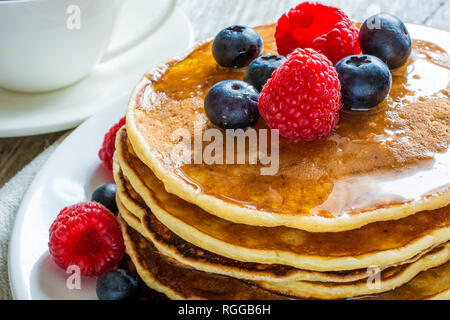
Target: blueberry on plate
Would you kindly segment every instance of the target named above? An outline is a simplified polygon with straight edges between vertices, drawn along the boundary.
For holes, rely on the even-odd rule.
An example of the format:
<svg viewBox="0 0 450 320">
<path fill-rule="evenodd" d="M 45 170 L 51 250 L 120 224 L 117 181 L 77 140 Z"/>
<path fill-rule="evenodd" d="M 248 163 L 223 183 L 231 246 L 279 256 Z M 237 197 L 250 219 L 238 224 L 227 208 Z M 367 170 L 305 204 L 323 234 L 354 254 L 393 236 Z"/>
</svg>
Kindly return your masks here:
<svg viewBox="0 0 450 320">
<path fill-rule="evenodd" d="M 261 92 L 264 86 L 267 82 L 272 76 L 273 72 L 277 69 L 287 60 L 284 56 L 278 55 L 266 55 L 257 58 L 251 62 L 247 69 L 244 79 L 247 82 L 253 85 L 257 90 Z"/>
<path fill-rule="evenodd" d="M 260 35 L 254 29 L 238 25 L 231 26 L 219 32 L 213 43 L 212 50 L 213 55 L 218 64 L 223 67 L 232 68 L 240 68 L 248 66 L 251 61 L 260 56 L 263 50 L 263 41 Z"/>
<path fill-rule="evenodd" d="M 339 79 L 341 83 L 342 99 L 344 105 L 356 110 L 366 110 L 375 107 L 387 97 L 391 89 L 392 83 L 392 77 L 389 69 L 385 63 L 376 57 L 368 55 L 355 55 L 346 57 L 337 63 L 336 68 L 339 75 Z"/>
<path fill-rule="evenodd" d="M 112 270 L 107 272 L 98 278 L 96 284 L 96 291 L 97 295 L 100 300 L 136 300 L 139 294 L 139 284 L 138 280 L 127 271 L 122 269 L 118 269 L 116 270 Z"/>
<path fill-rule="evenodd" d="M 91 200 L 99 203 L 103 205 L 110 211 L 115 215 L 118 213 L 118 210 L 116 202 L 116 198 L 117 186 L 114 184 L 105 184 L 100 186 L 93 192 Z"/>
<path fill-rule="evenodd" d="M 246 128 L 255 125 L 260 117 L 258 106 L 259 95 L 256 89 L 251 85 L 243 81 L 235 80 L 227 80 L 218 83 L 211 88 L 205 98 L 205 112 L 209 120 L 218 127 L 225 129 L 235 129 Z"/>
<path fill-rule="evenodd" d="M 412 49 L 412 43 L 410 35 L 404 23 L 397 17 L 387 13 L 381 13 L 367 19 L 362 26 L 360 30 L 360 36 L 359 40 L 361 49 L 364 54 L 372 55 L 377 57 L 387 64 L 390 69 L 398 68 L 405 65 L 411 55 Z"/>
</svg>

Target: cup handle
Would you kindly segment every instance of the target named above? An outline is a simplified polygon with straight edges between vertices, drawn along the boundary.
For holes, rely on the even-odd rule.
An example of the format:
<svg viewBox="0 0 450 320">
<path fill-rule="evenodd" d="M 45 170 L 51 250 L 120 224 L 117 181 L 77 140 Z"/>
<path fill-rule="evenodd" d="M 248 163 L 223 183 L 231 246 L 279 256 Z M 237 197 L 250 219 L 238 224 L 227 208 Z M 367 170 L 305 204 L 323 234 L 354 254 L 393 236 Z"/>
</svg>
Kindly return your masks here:
<svg viewBox="0 0 450 320">
<path fill-rule="evenodd" d="M 108 61 L 124 53 L 145 40 L 156 31 L 157 31 L 162 24 L 170 17 L 174 10 L 176 6 L 176 0 L 166 0 L 167 3 L 160 15 L 141 32 L 116 48 L 112 50 L 107 50 L 99 63 L 103 63 Z"/>
</svg>

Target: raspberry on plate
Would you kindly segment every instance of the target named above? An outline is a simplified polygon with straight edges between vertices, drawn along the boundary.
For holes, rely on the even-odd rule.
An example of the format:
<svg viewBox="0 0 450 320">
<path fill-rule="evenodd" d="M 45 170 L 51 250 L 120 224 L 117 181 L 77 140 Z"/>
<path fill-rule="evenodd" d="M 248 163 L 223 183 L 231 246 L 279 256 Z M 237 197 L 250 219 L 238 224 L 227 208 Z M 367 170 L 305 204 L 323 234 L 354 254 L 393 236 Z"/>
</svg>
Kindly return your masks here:
<svg viewBox="0 0 450 320">
<path fill-rule="evenodd" d="M 314 141 L 328 136 L 336 125 L 339 119 L 339 112 L 341 108 L 341 87 L 338 75 L 332 63 L 323 55 L 312 49 L 296 49 L 289 57 L 287 61 L 274 72 L 273 76 L 264 87 L 259 100 L 259 109 L 261 115 L 272 129 L 278 129 L 281 136 L 295 140 Z"/>
<path fill-rule="evenodd" d="M 276 30 L 275 35 L 278 51 L 282 55 L 286 56 L 298 48 L 312 48 L 327 56 L 334 64 L 346 56 L 358 54 L 361 52 L 359 45 L 359 32 L 356 27 L 344 12 L 337 8 L 316 3 L 304 2 L 293 8 L 279 19 Z"/>
<path fill-rule="evenodd" d="M 105 135 L 102 147 L 99 151 L 99 157 L 103 162 L 109 170 L 112 170 L 113 162 L 113 158 L 115 150 L 115 139 L 117 133 L 120 129 L 126 122 L 126 117 L 123 117 L 118 123 L 111 127 L 107 134 Z"/>
<path fill-rule="evenodd" d="M 102 205 L 95 202 L 87 202 L 68 207 L 62 210 L 50 228 L 49 250 L 50 254 L 57 265 L 65 270 L 71 266 L 78 266 L 83 276 L 98 276 L 116 267 L 124 254 L 125 248 L 120 226 L 113 214 Z"/>
</svg>

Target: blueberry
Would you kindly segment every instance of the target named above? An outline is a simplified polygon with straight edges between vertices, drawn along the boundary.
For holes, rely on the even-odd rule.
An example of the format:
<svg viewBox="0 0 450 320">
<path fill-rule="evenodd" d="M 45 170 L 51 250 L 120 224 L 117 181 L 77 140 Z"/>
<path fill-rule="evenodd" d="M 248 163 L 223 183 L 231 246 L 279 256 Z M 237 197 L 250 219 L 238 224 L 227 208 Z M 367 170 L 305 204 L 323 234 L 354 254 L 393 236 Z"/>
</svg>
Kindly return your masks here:
<svg viewBox="0 0 450 320">
<path fill-rule="evenodd" d="M 97 295 L 100 300 L 136 300 L 139 294 L 139 283 L 137 279 L 131 275 L 128 271 L 121 269 L 117 269 L 108 272 L 104 274 L 97 279 L 96 286 L 96 291 Z"/>
<path fill-rule="evenodd" d="M 114 184 L 104 184 L 99 187 L 93 192 L 91 200 L 99 203 L 103 205 L 110 211 L 114 214 L 116 215 L 118 212 L 117 204 L 116 203 L 116 198 L 117 186 Z"/>
<path fill-rule="evenodd" d="M 367 55 L 355 55 L 346 57 L 337 63 L 336 68 L 339 75 L 339 79 L 341 83 L 343 104 L 348 107 L 358 110 L 367 110 L 381 103 L 388 95 L 390 91 L 392 83 L 392 77 L 389 68 L 381 60 L 376 57 Z"/>
<path fill-rule="evenodd" d="M 272 76 L 273 72 L 281 66 L 286 60 L 285 56 L 277 55 L 266 55 L 257 58 L 251 62 L 247 69 L 244 79 L 247 82 L 253 85 L 258 91 L 262 91 L 263 87 Z"/>
<path fill-rule="evenodd" d="M 361 49 L 364 54 L 373 55 L 379 58 L 388 65 L 390 69 L 398 68 L 404 65 L 408 60 L 411 55 L 412 49 L 412 43 L 410 35 L 406 27 L 402 21 L 395 16 L 387 13 L 381 13 L 367 19 L 362 26 L 360 32 L 360 43 Z"/>
<path fill-rule="evenodd" d="M 258 106 L 259 95 L 256 89 L 251 85 L 245 82 L 236 80 L 227 80 L 216 84 L 209 91 L 205 99 L 205 112 L 210 121 L 217 126 L 224 129 L 233 129 L 246 128 L 255 125 L 260 117 Z"/>
<path fill-rule="evenodd" d="M 212 50 L 213 55 L 219 65 L 229 68 L 241 68 L 249 65 L 249 63 L 261 54 L 263 50 L 263 41 L 260 35 L 254 29 L 239 25 L 235 25 L 227 28 L 218 33 L 213 43 Z"/>
</svg>

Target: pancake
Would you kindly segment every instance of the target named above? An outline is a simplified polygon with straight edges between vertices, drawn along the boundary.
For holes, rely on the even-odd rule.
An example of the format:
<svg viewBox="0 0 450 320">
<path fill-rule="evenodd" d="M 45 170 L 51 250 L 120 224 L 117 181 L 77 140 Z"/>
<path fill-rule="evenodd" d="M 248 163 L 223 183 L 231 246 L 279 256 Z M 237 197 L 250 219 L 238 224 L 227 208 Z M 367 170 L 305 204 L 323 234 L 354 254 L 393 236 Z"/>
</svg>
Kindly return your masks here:
<svg viewBox="0 0 450 320">
<path fill-rule="evenodd" d="M 248 272 L 252 270 L 256 273 L 265 271 L 266 281 L 256 281 L 255 283 L 265 289 L 280 294 L 299 298 L 328 299 L 341 299 L 380 293 L 390 291 L 408 282 L 421 272 L 445 264 L 450 258 L 450 244 L 436 249 L 413 261 L 394 268 L 387 268 L 381 272 L 380 287 L 368 287 L 366 279 L 369 275 L 366 269 L 360 272 L 366 276 L 360 281 L 354 281 L 350 283 L 342 283 L 334 282 L 325 275 L 319 280 L 311 280 L 319 275 L 313 275 L 305 281 L 298 281 L 291 279 L 285 281 L 275 282 L 270 277 L 270 271 L 276 273 L 282 271 L 286 276 L 287 270 L 280 266 L 260 265 L 260 269 L 254 265 L 236 264 Z M 156 245 L 158 236 L 152 229 L 164 229 L 163 234 L 171 232 L 162 226 L 151 214 L 144 214 L 141 222 L 133 222 L 136 218 L 122 203 L 121 198 L 133 202 L 126 194 L 120 193 L 117 202 L 122 218 L 149 241 L 153 243 L 162 254 L 168 251 L 171 258 L 184 267 L 188 266 L 201 271 L 221 274 L 248 280 L 254 280 L 247 274 L 243 275 L 236 272 L 225 273 L 230 265 L 238 270 L 232 260 L 222 259 L 218 256 L 214 257 L 206 252 L 199 253 L 196 248 L 176 237 L 166 238 L 166 246 L 175 243 L 182 243 L 182 252 L 186 253 L 186 246 L 189 251 L 187 259 L 180 254 L 173 255 L 162 245 Z M 141 208 L 140 203 L 135 203 L 134 208 Z M 209 268 L 205 268 L 204 260 L 210 264 Z M 217 266 L 224 263 L 221 269 Z M 308 275 L 307 270 L 302 273 Z M 291 269 L 291 273 L 296 272 Z M 304 276 L 300 272 L 299 276 Z"/>
<path fill-rule="evenodd" d="M 411 280 L 421 272 L 443 264 L 448 261 L 450 254 L 450 245 L 436 249 L 422 258 L 411 264 L 396 268 L 386 270 L 381 273 L 381 284 L 380 288 L 372 288 L 367 286 L 367 279 L 352 283 L 344 284 L 340 283 L 300 281 L 278 282 L 274 283 L 269 281 L 261 282 L 257 281 L 255 284 L 263 288 L 278 294 L 303 299 L 339 299 L 363 296 L 378 293 L 389 291 Z M 145 233 L 145 229 L 133 215 L 126 211 L 119 201 L 119 206 L 122 218 L 131 226 L 141 234 Z M 184 268 L 188 268 L 181 262 L 166 258 L 170 262 Z M 146 238 L 146 241 L 153 242 Z"/>
<path fill-rule="evenodd" d="M 401 287 L 389 292 L 376 296 L 370 297 L 366 297 L 367 300 L 450 300 L 450 263 L 449 263 L 437 268 L 429 270 L 420 274 L 410 282 Z"/>
<path fill-rule="evenodd" d="M 241 262 L 223 257 L 207 251 L 186 242 L 177 236 L 157 220 L 142 200 L 130 186 L 123 175 L 115 169 L 115 178 L 118 182 L 117 201 L 123 219 L 137 230 L 163 254 L 175 260 L 181 264 L 200 271 L 219 274 L 247 280 L 259 281 L 296 281 L 333 282 L 351 282 L 368 278 L 371 274 L 365 269 L 337 272 L 316 272 L 278 265 L 267 265 Z M 428 252 L 424 252 L 410 260 L 401 264 L 413 263 Z M 140 225 L 136 227 L 133 222 L 137 218 L 141 221 Z M 389 268 L 384 266 L 380 271 Z"/>
<path fill-rule="evenodd" d="M 134 200 L 140 196 L 136 195 L 130 196 L 135 191 L 130 191 L 129 187 L 123 187 L 126 183 L 121 176 L 118 181 L 123 181 L 123 183 L 118 183 L 117 203 L 120 208 L 122 218 L 149 241 L 164 255 L 174 259 L 180 263 L 191 268 L 205 272 L 219 274 L 241 279 L 250 280 L 284 281 L 289 280 L 348 282 L 366 278 L 368 276 L 366 270 L 355 270 L 347 272 L 333 272 L 323 273 L 304 270 L 300 270 L 290 267 L 278 265 L 267 265 L 241 262 L 223 257 L 202 249 L 184 241 L 173 233 L 166 227 L 158 221 L 145 205 L 142 200 Z M 132 221 L 137 218 L 141 221 L 139 226 L 134 225 Z"/>
<path fill-rule="evenodd" d="M 208 120 L 204 112 L 204 96 L 216 82 L 229 79 L 243 79 L 245 70 L 219 68 L 211 53 L 211 40 L 200 44 L 184 57 L 171 60 L 147 74 L 136 88 L 128 105 L 126 127 L 137 156 L 151 169 L 169 192 L 203 209 L 210 214 L 235 223 L 267 227 L 284 226 L 315 232 L 337 232 L 355 229 L 374 222 L 401 219 L 418 212 L 441 208 L 450 204 L 450 108 L 449 91 L 450 69 L 450 37 L 448 32 L 420 26 L 408 25 L 413 40 L 413 53 L 408 65 L 393 71 L 393 85 L 390 95 L 382 104 L 368 112 L 342 111 L 340 123 L 329 138 L 313 142 L 297 142 L 281 138 L 279 144 L 279 171 L 271 176 L 261 174 L 264 165 L 194 164 L 180 156 L 179 149 L 183 142 L 176 134 L 180 129 L 186 129 L 192 142 L 201 139 L 206 129 L 215 128 Z M 274 24 L 256 28 L 264 40 L 265 54 L 277 52 L 273 37 Z M 255 129 L 268 129 L 266 123 L 261 119 Z M 203 152 L 208 143 L 203 142 Z"/>
<path fill-rule="evenodd" d="M 442 292 L 431 297 L 430 298 L 429 300 L 450 300 L 450 289 L 447 290 Z"/>
<path fill-rule="evenodd" d="M 139 275 L 148 287 L 164 294 L 171 299 L 176 300 L 276 300 L 282 299 L 281 297 L 235 279 L 221 276 L 213 275 L 191 270 L 180 268 L 169 263 L 161 257 L 154 246 L 143 238 L 138 232 L 127 226 L 123 220 L 119 218 L 122 228 L 127 253 L 130 257 Z"/>
<path fill-rule="evenodd" d="M 440 266 L 446 263 L 450 260 L 450 244 L 446 244 L 445 246 L 437 248 L 420 259 L 413 263 L 403 265 L 399 267 L 383 271 L 380 275 L 380 286 L 373 285 L 369 287 L 367 279 L 351 283 L 312 282 L 300 281 L 278 282 L 255 282 L 261 287 L 279 294 L 302 298 L 323 299 L 339 299 L 355 297 L 381 293 L 391 291 L 407 283 L 417 276 L 421 272 Z"/>
<path fill-rule="evenodd" d="M 166 295 L 171 299 L 218 299 L 231 300 L 235 299 L 268 300 L 277 300 L 286 298 L 264 291 L 256 287 L 234 279 L 180 268 L 169 263 L 160 256 L 155 248 L 138 232 L 131 228 L 119 217 L 125 242 L 127 253 L 130 257 L 136 270 L 143 281 L 151 288 Z M 422 273 L 407 284 L 388 293 L 377 296 L 363 297 L 363 299 L 392 300 L 447 299 L 450 288 L 450 262 L 445 265 Z M 139 225 L 137 218 L 134 224 Z"/>
<path fill-rule="evenodd" d="M 338 233 L 312 233 L 285 227 L 258 227 L 232 223 L 209 214 L 197 207 L 165 191 L 163 184 L 156 178 L 152 171 L 135 156 L 127 138 L 127 132 L 123 129 L 118 132 L 116 143 L 117 155 L 116 159 L 133 189 L 137 192 L 159 221 L 179 237 L 187 242 L 210 252 L 238 261 L 265 264 L 277 264 L 294 267 L 298 269 L 324 272 L 331 271 L 343 271 L 363 269 L 373 265 L 388 266 L 399 264 L 450 240 L 450 207 L 428 212 L 423 212 L 398 221 L 391 221 L 374 223 L 357 230 Z"/>
</svg>

